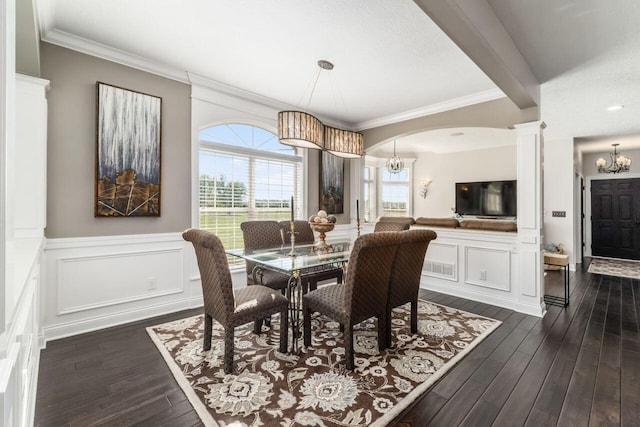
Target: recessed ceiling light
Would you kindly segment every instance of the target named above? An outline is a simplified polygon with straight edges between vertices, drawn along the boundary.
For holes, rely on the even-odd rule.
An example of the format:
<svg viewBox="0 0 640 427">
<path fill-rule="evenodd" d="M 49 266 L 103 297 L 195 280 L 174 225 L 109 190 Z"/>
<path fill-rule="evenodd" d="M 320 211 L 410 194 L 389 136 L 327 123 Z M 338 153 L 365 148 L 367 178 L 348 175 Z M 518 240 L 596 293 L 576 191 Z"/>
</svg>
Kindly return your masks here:
<svg viewBox="0 0 640 427">
<path fill-rule="evenodd" d="M 621 109 L 625 107 L 622 105 L 612 105 L 607 108 L 607 111 L 616 111 Z"/>
<path fill-rule="evenodd" d="M 462 132 L 455 132 L 450 135 L 451 136 L 456 137 L 464 135 L 464 133 Z"/>
</svg>

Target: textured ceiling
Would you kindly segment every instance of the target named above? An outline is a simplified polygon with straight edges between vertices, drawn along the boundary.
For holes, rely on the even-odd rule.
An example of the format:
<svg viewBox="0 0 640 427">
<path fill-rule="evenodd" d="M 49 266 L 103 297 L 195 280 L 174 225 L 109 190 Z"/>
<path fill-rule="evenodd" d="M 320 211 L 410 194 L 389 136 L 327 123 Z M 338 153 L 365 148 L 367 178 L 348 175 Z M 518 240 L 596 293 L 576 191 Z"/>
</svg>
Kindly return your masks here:
<svg viewBox="0 0 640 427">
<path fill-rule="evenodd" d="M 453 43 L 412 0 L 306 0 L 193 0 L 179 4 L 168 0 L 36 0 L 43 40 L 91 53 L 110 50 L 116 53 L 105 57 L 129 56 L 187 76 L 188 72 L 299 108 L 306 108 L 319 58 L 333 61 L 335 70 L 321 74 L 308 111 L 346 127 L 365 128 L 502 96 L 494 83 Z M 472 27 L 485 28 L 500 22 L 541 85 L 540 117 L 546 122 L 545 139 L 575 138 L 579 145 L 591 145 L 619 137 L 634 145 L 640 132 L 640 1 L 632 0 L 606 2 L 599 0 L 451 0 L 454 8 L 476 7 L 478 2 L 487 2 L 495 16 L 485 22 L 476 13 L 466 17 Z M 443 136 L 429 133 L 415 137 L 420 143 L 397 144 L 415 151 L 433 151 Z M 491 143 L 495 136 L 479 133 L 473 147 Z M 605 109 L 614 103 L 626 106 L 618 112 L 609 112 Z M 383 151 L 393 148 L 380 146 Z"/>
<path fill-rule="evenodd" d="M 317 60 L 324 59 L 334 62 L 335 70 L 320 75 L 309 109 L 318 115 L 349 124 L 361 123 L 490 90 L 497 88 L 431 21 L 411 0 L 334 0 L 312 1 L 288 0 L 251 1 L 193 0 L 179 4 L 168 0 L 111 0 L 99 1 L 51 0 L 53 20 L 50 30 L 67 33 L 270 98 L 301 108 L 306 108 L 314 78 L 318 72 Z M 451 78 L 453 69 L 457 78 Z"/>
</svg>

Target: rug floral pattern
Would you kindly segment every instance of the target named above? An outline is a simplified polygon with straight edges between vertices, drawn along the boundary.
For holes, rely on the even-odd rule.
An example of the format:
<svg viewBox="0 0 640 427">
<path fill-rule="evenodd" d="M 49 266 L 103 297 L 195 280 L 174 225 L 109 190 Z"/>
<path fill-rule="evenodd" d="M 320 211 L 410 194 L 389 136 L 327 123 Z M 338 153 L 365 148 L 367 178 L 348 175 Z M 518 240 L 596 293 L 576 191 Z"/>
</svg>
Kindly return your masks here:
<svg viewBox="0 0 640 427">
<path fill-rule="evenodd" d="M 343 340 L 338 323 L 316 313 L 312 322 L 312 347 L 301 349 L 300 354 L 283 354 L 278 351 L 278 317 L 272 318 L 272 326 L 259 336 L 252 333 L 251 324 L 236 328 L 234 372 L 228 375 L 223 371 L 223 329 L 214 320 L 212 348 L 206 352 L 202 350 L 203 315 L 148 328 L 149 333 L 205 424 L 227 426 L 352 426 L 385 425 L 421 394 L 465 354 L 499 325 L 498 321 L 420 300 L 419 305 L 418 334 L 412 335 L 409 328 L 410 314 L 409 305 L 393 310 L 393 346 L 382 352 L 378 352 L 376 325 L 373 320 L 361 323 L 354 332 L 355 359 L 356 368 L 351 372 L 345 369 Z"/>
</svg>

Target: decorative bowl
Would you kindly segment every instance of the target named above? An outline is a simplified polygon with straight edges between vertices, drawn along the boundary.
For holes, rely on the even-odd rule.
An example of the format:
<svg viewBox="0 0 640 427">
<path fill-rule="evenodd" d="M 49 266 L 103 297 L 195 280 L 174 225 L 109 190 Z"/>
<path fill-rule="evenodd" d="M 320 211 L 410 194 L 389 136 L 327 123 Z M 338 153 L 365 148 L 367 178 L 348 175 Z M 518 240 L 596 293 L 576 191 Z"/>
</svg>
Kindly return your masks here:
<svg viewBox="0 0 640 427">
<path fill-rule="evenodd" d="M 331 245 L 328 245 L 325 240 L 326 236 L 326 233 L 332 231 L 336 225 L 333 223 L 320 223 L 310 222 L 310 227 L 315 231 L 319 233 L 319 242 L 314 245 L 314 248 L 319 249 L 325 250 L 331 247 Z"/>
</svg>

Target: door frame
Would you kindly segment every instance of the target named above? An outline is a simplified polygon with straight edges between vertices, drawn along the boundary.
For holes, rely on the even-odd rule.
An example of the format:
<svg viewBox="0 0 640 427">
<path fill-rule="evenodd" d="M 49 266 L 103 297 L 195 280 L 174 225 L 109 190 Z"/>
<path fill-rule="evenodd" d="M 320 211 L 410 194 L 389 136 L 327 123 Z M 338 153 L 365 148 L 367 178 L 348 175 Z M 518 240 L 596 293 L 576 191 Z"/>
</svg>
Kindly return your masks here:
<svg viewBox="0 0 640 427">
<path fill-rule="evenodd" d="M 592 242 L 591 205 L 591 181 L 596 180 L 630 179 L 636 178 L 640 178 L 640 173 L 620 173 L 616 174 L 604 174 L 586 177 L 585 199 L 586 203 L 586 239 L 585 256 L 590 257 L 592 256 L 591 246 Z"/>
</svg>

